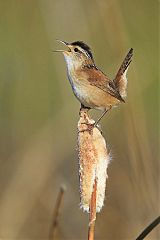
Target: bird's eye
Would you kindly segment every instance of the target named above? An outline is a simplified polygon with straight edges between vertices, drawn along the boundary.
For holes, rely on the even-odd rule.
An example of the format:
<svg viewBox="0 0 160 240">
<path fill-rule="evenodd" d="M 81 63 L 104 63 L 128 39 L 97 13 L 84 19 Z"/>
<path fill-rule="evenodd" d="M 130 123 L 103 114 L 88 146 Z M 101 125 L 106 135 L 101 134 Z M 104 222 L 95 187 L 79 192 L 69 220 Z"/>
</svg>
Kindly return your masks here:
<svg viewBox="0 0 160 240">
<path fill-rule="evenodd" d="M 74 51 L 77 52 L 79 51 L 78 48 L 74 48 Z"/>
</svg>

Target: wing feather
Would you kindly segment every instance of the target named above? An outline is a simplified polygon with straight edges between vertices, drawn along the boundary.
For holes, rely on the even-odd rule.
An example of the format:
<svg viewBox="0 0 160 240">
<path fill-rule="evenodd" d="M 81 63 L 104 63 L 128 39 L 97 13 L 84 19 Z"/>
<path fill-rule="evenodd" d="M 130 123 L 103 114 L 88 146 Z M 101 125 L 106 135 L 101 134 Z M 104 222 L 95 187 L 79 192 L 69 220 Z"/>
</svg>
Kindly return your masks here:
<svg viewBox="0 0 160 240">
<path fill-rule="evenodd" d="M 119 100 L 124 102 L 124 100 L 121 96 L 117 88 L 116 87 L 115 83 L 108 78 L 103 72 L 93 65 L 92 67 L 86 67 L 85 70 L 85 74 L 87 75 L 87 79 L 90 83 L 92 85 L 104 91 L 114 97 L 118 99 Z"/>
</svg>

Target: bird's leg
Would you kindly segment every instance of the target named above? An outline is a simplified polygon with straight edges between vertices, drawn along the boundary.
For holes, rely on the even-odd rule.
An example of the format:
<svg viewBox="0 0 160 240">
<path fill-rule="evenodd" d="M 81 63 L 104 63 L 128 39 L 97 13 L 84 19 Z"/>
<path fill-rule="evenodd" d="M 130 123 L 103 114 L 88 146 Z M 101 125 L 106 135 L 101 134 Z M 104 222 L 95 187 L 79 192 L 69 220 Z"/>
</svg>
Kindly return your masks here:
<svg viewBox="0 0 160 240">
<path fill-rule="evenodd" d="M 94 126 L 97 127 L 97 126 L 100 121 L 105 115 L 112 107 L 110 105 L 109 109 L 106 109 L 98 119 L 95 123 Z"/>
</svg>

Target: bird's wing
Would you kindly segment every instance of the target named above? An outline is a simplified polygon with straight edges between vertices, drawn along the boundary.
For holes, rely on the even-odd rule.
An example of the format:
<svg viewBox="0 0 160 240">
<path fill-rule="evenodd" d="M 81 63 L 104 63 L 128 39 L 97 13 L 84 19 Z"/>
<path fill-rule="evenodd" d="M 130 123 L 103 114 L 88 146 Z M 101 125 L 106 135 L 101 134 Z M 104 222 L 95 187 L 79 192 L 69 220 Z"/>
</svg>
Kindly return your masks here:
<svg viewBox="0 0 160 240">
<path fill-rule="evenodd" d="M 113 81 L 112 81 L 101 71 L 94 66 L 93 66 L 88 68 L 87 66 L 85 69 L 85 73 L 87 77 L 87 79 L 90 83 L 92 85 L 104 91 L 114 97 L 118 99 L 119 100 L 124 102 L 124 101 L 119 92 L 116 88 L 116 87 Z"/>
<path fill-rule="evenodd" d="M 126 75 L 128 70 L 129 64 L 131 63 L 133 54 L 133 49 L 131 48 L 125 58 L 122 64 L 119 69 L 115 78 L 113 81 L 121 96 L 124 97 L 126 96 L 127 80 L 127 79 Z"/>
</svg>

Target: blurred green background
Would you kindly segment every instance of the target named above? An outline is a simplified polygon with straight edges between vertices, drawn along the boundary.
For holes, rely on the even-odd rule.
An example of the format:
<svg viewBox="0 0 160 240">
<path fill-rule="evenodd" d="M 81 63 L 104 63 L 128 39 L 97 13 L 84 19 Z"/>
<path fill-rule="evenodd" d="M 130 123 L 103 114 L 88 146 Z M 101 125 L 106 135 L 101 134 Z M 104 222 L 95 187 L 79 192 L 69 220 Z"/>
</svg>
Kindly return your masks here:
<svg viewBox="0 0 160 240">
<path fill-rule="evenodd" d="M 70 42 L 81 39 L 92 47 L 96 64 L 112 79 L 130 47 L 134 47 L 134 58 L 128 73 L 128 95 L 126 103 L 112 110 L 101 122 L 104 134 L 112 154 L 112 161 L 109 167 L 105 205 L 96 222 L 96 239 L 109 240 L 132 240 L 153 220 L 158 216 L 159 208 L 159 195 L 158 188 L 159 182 L 158 143 L 158 34 L 158 1 L 140 0 L 91 0 L 72 0 L 68 1 L 60 0 L 0 0 L 0 7 L 0 194 L 0 239 L 49 239 L 49 232 L 51 228 L 55 202 L 61 184 L 65 184 L 67 189 L 64 196 L 56 239 L 87 239 L 88 215 L 79 210 L 78 162 L 76 146 L 78 113 L 80 104 L 74 97 L 66 75 L 66 67 L 62 54 L 52 54 L 52 50 L 61 47 L 54 39 L 61 39 Z M 160 239 L 157 227 L 146 239 L 155 240 Z M 91 116 L 98 117 L 100 113 L 92 111 Z"/>
</svg>

